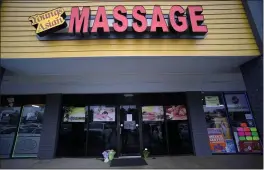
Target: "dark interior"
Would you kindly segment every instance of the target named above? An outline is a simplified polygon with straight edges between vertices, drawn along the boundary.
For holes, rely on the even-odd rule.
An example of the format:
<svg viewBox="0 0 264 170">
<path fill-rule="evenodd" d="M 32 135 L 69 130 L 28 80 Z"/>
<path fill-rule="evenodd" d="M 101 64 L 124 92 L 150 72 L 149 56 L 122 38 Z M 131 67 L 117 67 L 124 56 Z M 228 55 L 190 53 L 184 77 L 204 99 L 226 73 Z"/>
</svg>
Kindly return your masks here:
<svg viewBox="0 0 264 170">
<path fill-rule="evenodd" d="M 172 155 L 191 154 L 193 153 L 192 142 L 190 136 L 188 120 L 166 120 L 166 118 L 161 121 L 143 121 L 141 107 L 144 106 L 158 106 L 181 105 L 186 105 L 185 93 L 145 93 L 141 94 L 103 94 L 63 95 L 62 107 L 64 106 L 81 107 L 87 107 L 85 122 L 63 122 L 63 110 L 62 108 L 61 118 L 59 138 L 57 148 L 57 157 L 102 157 L 102 151 L 109 149 L 114 149 L 117 153 L 118 156 L 127 155 L 137 155 L 142 154 L 143 149 L 147 148 L 150 152 L 150 155 Z M 115 108 L 115 120 L 111 122 L 93 122 L 93 107 L 97 106 L 107 106 Z M 127 129 L 122 125 L 125 123 L 127 114 L 132 114 L 135 129 Z"/>
</svg>

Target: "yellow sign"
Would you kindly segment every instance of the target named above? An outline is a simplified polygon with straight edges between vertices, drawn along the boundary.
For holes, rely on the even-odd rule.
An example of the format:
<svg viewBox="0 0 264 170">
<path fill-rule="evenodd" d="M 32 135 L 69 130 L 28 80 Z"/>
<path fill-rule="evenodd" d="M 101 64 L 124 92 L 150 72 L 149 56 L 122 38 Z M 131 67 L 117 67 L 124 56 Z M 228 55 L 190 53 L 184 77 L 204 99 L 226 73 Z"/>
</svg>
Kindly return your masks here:
<svg viewBox="0 0 264 170">
<path fill-rule="evenodd" d="M 34 16 L 29 17 L 29 21 L 31 21 L 33 27 L 34 26 L 36 29 L 36 34 L 42 37 L 49 33 L 58 31 L 67 27 L 67 24 L 65 19 L 66 17 L 65 10 L 64 12 L 63 8 L 56 8 L 56 9 L 40 14 L 32 15 Z"/>
</svg>

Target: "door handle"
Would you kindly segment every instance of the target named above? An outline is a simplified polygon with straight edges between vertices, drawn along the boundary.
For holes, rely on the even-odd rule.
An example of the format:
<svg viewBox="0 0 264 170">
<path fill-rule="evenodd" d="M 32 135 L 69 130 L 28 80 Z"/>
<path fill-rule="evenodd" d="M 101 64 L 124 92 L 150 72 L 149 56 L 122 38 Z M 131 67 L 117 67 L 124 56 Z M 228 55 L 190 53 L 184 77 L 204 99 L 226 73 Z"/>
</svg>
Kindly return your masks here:
<svg viewBox="0 0 264 170">
<path fill-rule="evenodd" d="M 120 124 L 120 133 L 121 135 L 122 131 L 123 124 Z"/>
</svg>

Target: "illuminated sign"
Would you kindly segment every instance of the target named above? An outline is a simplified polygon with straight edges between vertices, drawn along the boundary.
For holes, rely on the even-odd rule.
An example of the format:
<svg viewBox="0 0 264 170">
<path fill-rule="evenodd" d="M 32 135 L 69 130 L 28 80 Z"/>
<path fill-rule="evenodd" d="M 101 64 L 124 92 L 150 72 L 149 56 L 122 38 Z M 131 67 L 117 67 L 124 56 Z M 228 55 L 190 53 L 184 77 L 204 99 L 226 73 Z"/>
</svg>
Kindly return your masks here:
<svg viewBox="0 0 264 170">
<path fill-rule="evenodd" d="M 132 10 L 132 14 L 128 14 L 125 6 L 120 5 L 113 8 L 112 15 L 107 15 L 106 10 L 104 6 L 99 6 L 94 17 L 92 16 L 90 7 L 72 7 L 70 16 L 66 16 L 62 8 L 58 8 L 48 12 L 41 14 L 34 15 L 29 18 L 36 30 L 37 35 L 41 37 L 48 35 L 53 35 L 41 40 L 55 39 L 58 38 L 60 39 L 93 38 L 139 38 L 150 38 L 165 37 L 181 38 L 181 36 L 186 37 L 186 35 L 191 38 L 197 36 L 203 37 L 208 31 L 207 26 L 203 24 L 204 21 L 203 10 L 202 6 L 189 6 L 185 9 L 181 6 L 177 5 L 171 6 L 168 14 L 164 14 L 160 6 L 154 6 L 152 14 L 147 14 L 144 6 L 134 6 Z"/>
<path fill-rule="evenodd" d="M 29 21 L 31 21 L 33 27 L 34 26 L 36 29 L 36 34 L 40 36 L 44 36 L 50 33 L 63 29 L 67 27 L 66 19 L 65 21 L 66 15 L 63 9 L 61 8 L 56 8 L 56 9 L 40 14 L 32 15 L 34 16 L 29 17 Z"/>
</svg>

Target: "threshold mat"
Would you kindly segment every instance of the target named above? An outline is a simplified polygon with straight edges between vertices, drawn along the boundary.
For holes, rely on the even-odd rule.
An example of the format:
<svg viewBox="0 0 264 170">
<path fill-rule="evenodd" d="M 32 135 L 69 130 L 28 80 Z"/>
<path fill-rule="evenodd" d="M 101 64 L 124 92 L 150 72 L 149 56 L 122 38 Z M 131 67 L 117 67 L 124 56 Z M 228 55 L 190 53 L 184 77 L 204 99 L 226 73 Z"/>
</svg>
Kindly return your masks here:
<svg viewBox="0 0 264 170">
<path fill-rule="evenodd" d="M 142 158 L 124 158 L 120 159 L 113 159 L 110 164 L 110 167 L 117 167 L 132 166 L 141 166 L 148 165 L 146 161 Z"/>
</svg>

